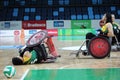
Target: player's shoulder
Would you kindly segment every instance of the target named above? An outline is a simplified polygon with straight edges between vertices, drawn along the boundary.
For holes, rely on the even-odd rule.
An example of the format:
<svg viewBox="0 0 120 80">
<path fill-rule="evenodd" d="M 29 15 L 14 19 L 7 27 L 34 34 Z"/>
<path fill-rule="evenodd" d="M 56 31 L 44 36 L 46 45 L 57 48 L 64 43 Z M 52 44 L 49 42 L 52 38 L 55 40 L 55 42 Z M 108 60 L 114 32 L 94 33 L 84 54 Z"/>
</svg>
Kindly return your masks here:
<svg viewBox="0 0 120 80">
<path fill-rule="evenodd" d="M 109 27 L 110 26 L 112 26 L 112 23 L 109 22 L 109 23 L 104 24 Z"/>
</svg>

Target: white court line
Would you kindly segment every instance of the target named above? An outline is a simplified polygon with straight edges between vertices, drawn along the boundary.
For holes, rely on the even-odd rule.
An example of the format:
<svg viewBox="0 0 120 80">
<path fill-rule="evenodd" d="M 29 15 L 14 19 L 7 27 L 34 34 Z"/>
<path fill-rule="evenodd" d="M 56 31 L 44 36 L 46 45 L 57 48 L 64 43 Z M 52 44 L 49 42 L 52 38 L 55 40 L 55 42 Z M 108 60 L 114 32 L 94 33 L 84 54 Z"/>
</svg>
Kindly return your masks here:
<svg viewBox="0 0 120 80">
<path fill-rule="evenodd" d="M 69 65 L 66 65 L 59 68 L 60 69 L 62 69 L 72 66 L 73 64 Z"/>
<path fill-rule="evenodd" d="M 28 73 L 29 71 L 29 69 L 27 69 L 20 80 L 24 80 L 24 79 Z"/>
<path fill-rule="evenodd" d="M 64 47 L 58 49 L 65 50 L 79 50 L 80 46 L 71 46 L 69 47 Z M 86 50 L 86 46 L 82 46 L 81 50 Z"/>
<path fill-rule="evenodd" d="M 79 69 L 110 69 L 112 68 L 115 69 L 120 67 L 106 67 L 100 68 L 90 67 L 92 68 L 89 67 L 87 68 L 76 68 Z M 70 66 L 75 66 L 75 64 L 69 64 L 71 65 L 66 65 L 59 68 L 60 69 L 77 69 L 75 68 L 70 68 Z M 78 65 L 79 65 L 79 64 L 78 63 Z"/>
</svg>

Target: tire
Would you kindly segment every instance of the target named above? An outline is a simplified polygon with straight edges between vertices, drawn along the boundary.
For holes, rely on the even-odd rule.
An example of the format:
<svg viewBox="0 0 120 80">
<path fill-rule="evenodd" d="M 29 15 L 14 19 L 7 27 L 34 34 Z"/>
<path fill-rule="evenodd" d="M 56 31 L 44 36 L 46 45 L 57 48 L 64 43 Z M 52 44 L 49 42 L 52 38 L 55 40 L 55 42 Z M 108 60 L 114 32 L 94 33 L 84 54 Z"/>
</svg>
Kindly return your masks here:
<svg viewBox="0 0 120 80">
<path fill-rule="evenodd" d="M 41 44 L 40 47 L 40 49 L 42 53 L 43 60 L 46 61 L 47 59 L 47 57 L 48 55 L 45 47 L 44 44 Z"/>
<path fill-rule="evenodd" d="M 38 45 L 41 44 L 44 39 L 47 38 L 48 33 L 45 31 L 40 31 L 36 33 L 31 36 L 26 43 L 27 47 L 33 47 Z"/>
<path fill-rule="evenodd" d="M 96 37 L 92 39 L 91 40 L 88 45 L 88 51 L 94 58 L 101 59 L 106 57 L 109 56 L 111 50 L 111 46 L 109 40 L 108 39 L 104 37 L 99 36 L 97 37 Z"/>
</svg>

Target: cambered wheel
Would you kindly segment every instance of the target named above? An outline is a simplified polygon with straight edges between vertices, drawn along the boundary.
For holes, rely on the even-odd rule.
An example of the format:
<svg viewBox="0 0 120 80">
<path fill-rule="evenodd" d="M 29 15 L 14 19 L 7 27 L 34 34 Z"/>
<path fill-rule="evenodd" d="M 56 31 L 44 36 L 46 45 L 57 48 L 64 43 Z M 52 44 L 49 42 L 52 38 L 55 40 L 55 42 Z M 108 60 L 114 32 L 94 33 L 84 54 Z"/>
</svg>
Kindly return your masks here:
<svg viewBox="0 0 120 80">
<path fill-rule="evenodd" d="M 89 42 L 89 47 L 88 51 L 94 58 L 98 58 L 99 59 L 104 58 L 108 56 L 109 56 L 111 49 L 111 47 L 110 43 L 107 38 L 99 36 L 94 38 Z"/>
<path fill-rule="evenodd" d="M 27 44 L 26 42 L 27 47 L 31 47 L 35 46 L 39 44 L 41 44 L 41 43 L 47 36 L 48 35 L 46 31 L 40 31 L 34 34 L 28 39 Z"/>
</svg>

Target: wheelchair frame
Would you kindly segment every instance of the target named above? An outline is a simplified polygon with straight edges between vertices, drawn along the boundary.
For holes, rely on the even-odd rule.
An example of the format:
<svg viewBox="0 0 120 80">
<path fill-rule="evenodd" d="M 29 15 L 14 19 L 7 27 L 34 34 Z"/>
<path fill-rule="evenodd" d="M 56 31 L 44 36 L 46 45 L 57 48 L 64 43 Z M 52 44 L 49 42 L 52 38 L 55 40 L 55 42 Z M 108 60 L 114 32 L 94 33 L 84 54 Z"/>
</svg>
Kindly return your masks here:
<svg viewBox="0 0 120 80">
<path fill-rule="evenodd" d="M 79 55 L 80 53 L 84 53 L 84 50 L 82 50 L 82 48 L 85 45 L 86 42 L 87 41 L 89 40 L 88 46 L 89 47 L 88 50 L 87 50 L 89 55 L 93 56 L 94 58 L 101 59 L 107 57 L 107 56 L 110 57 L 110 51 L 111 51 L 111 44 L 110 44 L 110 41 L 109 42 L 107 38 L 104 37 L 101 37 L 101 36 L 97 36 L 91 39 L 91 40 L 90 39 L 87 39 L 87 40 L 83 41 L 83 43 L 81 45 L 80 48 L 77 51 L 73 51 L 70 55 L 75 54 L 77 58 L 79 58 Z M 104 41 L 104 43 L 102 42 L 101 43 L 97 42 L 98 45 L 93 45 L 94 44 L 94 42 L 92 42 L 93 40 L 95 41 L 95 40 L 98 41 L 99 39 L 101 39 L 101 41 Z M 101 52 L 101 54 L 98 51 L 95 51 L 96 53 L 93 52 L 94 50 L 101 50 L 102 52 Z M 107 49 L 103 47 L 105 46 L 105 43 L 106 43 L 106 45 L 109 47 Z M 93 47 L 96 46 L 93 51 L 92 51 L 90 47 Z M 92 44 L 93 46 L 91 46 Z M 95 49 L 96 47 L 97 49 Z M 98 53 L 99 55 L 97 55 Z M 101 44 L 102 43 L 102 45 Z M 102 51 L 103 50 L 103 51 Z M 106 50 L 106 51 L 105 51 Z"/>
<path fill-rule="evenodd" d="M 34 47 L 41 44 L 44 44 L 46 47 L 45 47 L 46 48 L 45 50 L 47 51 L 47 54 L 52 55 L 52 56 L 47 56 L 47 60 L 43 62 L 49 62 L 58 58 L 57 57 L 61 57 L 57 52 L 53 43 L 52 38 L 53 36 L 48 35 L 48 32 L 44 30 L 40 31 L 34 34 L 28 39 L 28 41 L 26 42 L 26 45 L 27 47 Z M 48 49 L 48 50 L 47 50 Z"/>
</svg>

